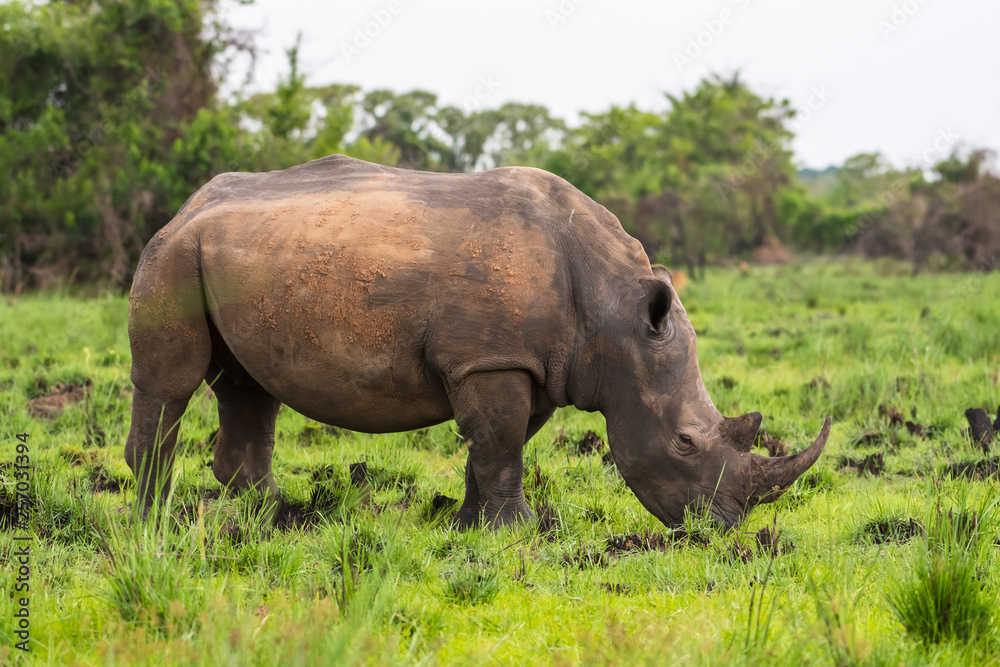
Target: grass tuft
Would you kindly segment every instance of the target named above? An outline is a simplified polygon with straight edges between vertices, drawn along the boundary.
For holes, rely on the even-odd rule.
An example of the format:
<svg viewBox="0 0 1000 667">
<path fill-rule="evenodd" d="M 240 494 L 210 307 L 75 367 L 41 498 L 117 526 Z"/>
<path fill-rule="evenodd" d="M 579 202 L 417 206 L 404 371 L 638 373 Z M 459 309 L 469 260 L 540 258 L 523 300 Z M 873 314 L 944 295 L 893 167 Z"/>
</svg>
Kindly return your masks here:
<svg viewBox="0 0 1000 667">
<path fill-rule="evenodd" d="M 487 567 L 478 567 L 474 564 L 470 564 L 466 567 L 453 571 L 447 580 L 445 588 L 445 597 L 454 602 L 472 606 L 491 602 L 500 591 L 500 583 L 498 574 Z"/>
</svg>

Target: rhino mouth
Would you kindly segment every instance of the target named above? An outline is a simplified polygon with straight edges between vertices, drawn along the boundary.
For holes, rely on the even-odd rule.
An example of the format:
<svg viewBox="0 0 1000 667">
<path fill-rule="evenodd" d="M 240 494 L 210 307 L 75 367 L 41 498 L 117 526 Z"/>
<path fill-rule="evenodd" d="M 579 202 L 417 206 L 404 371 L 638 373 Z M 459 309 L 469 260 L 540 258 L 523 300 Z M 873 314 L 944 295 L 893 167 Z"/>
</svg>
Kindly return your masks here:
<svg viewBox="0 0 1000 667">
<path fill-rule="evenodd" d="M 716 494 L 712 501 L 709 511 L 709 516 L 720 526 L 727 531 L 736 527 L 742 520 L 750 509 L 746 503 L 742 503 L 736 499 L 726 495 Z"/>
</svg>

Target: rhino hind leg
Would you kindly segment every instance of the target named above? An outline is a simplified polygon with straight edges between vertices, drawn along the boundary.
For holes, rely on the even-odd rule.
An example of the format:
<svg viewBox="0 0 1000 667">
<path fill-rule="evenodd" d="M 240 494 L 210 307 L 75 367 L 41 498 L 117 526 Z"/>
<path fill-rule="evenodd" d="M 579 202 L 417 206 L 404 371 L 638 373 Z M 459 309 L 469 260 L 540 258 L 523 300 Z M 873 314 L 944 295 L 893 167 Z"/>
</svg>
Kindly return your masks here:
<svg viewBox="0 0 1000 667">
<path fill-rule="evenodd" d="M 459 528 L 466 528 L 484 524 L 495 527 L 528 520 L 533 516 L 524 499 L 522 449 L 527 438 L 543 424 L 551 413 L 532 418 L 532 389 L 530 376 L 522 371 L 476 373 L 466 378 L 449 394 L 459 429 L 469 449 L 466 471 L 466 496 L 454 522 Z"/>
<path fill-rule="evenodd" d="M 281 403 L 255 383 L 241 382 L 213 364 L 206 379 L 218 398 L 219 428 L 214 451 L 213 471 L 218 481 L 233 490 L 256 488 L 267 491 L 270 497 L 278 499 L 278 490 L 271 471 L 276 419 Z"/>
<path fill-rule="evenodd" d="M 131 376 L 135 388 L 132 399 L 132 417 L 125 447 L 125 460 L 137 478 L 137 501 L 144 517 L 158 498 L 163 499 L 169 494 L 179 423 L 191 396 L 203 380 L 211 355 L 211 343 L 202 305 L 200 289 L 190 279 L 179 289 L 152 293 L 147 290 L 147 278 L 140 274 L 137 278 L 130 301 L 129 334 L 133 358 Z"/>
<path fill-rule="evenodd" d="M 165 498 L 169 494 L 175 450 L 180 420 L 186 408 L 190 396 L 178 398 L 136 388 L 132 398 L 132 418 L 125 448 L 125 459 L 137 480 L 137 498 L 142 516 L 146 516 L 156 500 Z"/>
</svg>

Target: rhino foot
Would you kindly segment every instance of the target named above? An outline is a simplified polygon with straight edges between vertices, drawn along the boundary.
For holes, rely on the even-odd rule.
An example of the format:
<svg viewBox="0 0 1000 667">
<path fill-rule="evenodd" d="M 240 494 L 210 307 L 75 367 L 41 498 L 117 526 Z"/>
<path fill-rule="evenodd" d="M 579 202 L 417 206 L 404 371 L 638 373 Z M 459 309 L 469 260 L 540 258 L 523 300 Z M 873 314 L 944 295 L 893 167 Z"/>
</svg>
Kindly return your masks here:
<svg viewBox="0 0 1000 667">
<path fill-rule="evenodd" d="M 497 510 L 492 510 L 488 504 L 483 506 L 468 506 L 464 504 L 454 518 L 454 526 L 461 530 L 486 526 L 492 529 L 529 522 L 535 517 L 522 497 L 519 502 L 511 502 Z"/>
</svg>

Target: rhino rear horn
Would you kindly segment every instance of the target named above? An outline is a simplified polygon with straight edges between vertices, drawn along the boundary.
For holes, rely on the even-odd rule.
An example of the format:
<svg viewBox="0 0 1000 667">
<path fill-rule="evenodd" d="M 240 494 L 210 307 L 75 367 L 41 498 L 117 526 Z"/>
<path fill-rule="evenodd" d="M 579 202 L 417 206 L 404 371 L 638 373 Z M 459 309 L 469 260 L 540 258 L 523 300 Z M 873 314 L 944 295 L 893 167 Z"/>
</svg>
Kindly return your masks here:
<svg viewBox="0 0 1000 667">
<path fill-rule="evenodd" d="M 756 442 L 760 426 L 762 422 L 762 416 L 760 412 L 751 412 L 735 418 L 725 418 L 719 428 L 721 438 L 739 452 L 749 452 Z"/>
<path fill-rule="evenodd" d="M 782 495 L 801 475 L 813 465 L 822 452 L 828 439 L 832 420 L 827 416 L 821 432 L 817 438 L 807 449 L 792 456 L 777 458 L 766 457 L 752 454 L 750 471 L 751 479 L 751 489 L 748 501 L 752 504 L 772 502 Z"/>
</svg>

